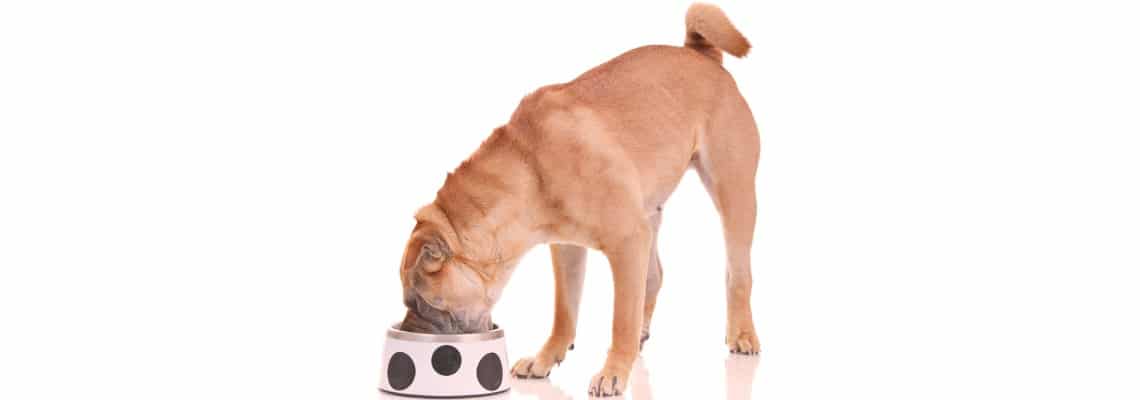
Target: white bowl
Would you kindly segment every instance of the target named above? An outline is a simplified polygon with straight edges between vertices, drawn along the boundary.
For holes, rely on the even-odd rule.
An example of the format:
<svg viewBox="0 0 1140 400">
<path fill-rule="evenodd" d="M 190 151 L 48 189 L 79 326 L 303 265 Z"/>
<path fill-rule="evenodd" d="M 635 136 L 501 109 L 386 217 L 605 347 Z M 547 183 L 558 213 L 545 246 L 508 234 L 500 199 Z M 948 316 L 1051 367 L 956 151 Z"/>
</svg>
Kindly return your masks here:
<svg viewBox="0 0 1140 400">
<path fill-rule="evenodd" d="M 397 324 L 388 330 L 381 368 L 381 381 L 379 389 L 383 392 L 396 395 L 425 398 L 460 398 L 490 395 L 509 391 L 508 361 L 503 329 L 493 326 L 491 331 L 478 333 L 438 335 L 400 331 Z"/>
</svg>

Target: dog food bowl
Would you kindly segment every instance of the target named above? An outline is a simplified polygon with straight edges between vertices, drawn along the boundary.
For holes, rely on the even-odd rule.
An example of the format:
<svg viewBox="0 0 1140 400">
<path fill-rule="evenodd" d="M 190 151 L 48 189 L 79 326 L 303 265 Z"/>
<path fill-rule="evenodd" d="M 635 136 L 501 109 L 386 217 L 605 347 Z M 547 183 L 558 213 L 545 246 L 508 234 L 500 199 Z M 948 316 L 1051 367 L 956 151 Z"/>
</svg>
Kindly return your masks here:
<svg viewBox="0 0 1140 400">
<path fill-rule="evenodd" d="M 400 330 L 398 324 L 389 329 L 384 347 L 380 391 L 390 394 L 410 397 L 443 399 L 452 398 L 465 398 L 497 394 L 509 391 L 509 380 L 506 374 L 507 360 L 506 347 L 503 330 L 496 325 L 490 331 L 470 334 L 451 334 L 441 335 L 409 332 Z"/>
</svg>

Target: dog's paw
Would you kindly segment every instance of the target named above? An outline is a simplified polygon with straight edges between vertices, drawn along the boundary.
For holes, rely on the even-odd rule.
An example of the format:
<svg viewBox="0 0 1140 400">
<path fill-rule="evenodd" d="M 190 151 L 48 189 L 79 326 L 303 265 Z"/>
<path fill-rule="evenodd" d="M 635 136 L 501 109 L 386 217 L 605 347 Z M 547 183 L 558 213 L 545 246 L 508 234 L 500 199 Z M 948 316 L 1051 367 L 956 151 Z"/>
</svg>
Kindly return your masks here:
<svg viewBox="0 0 1140 400">
<path fill-rule="evenodd" d="M 542 379 L 548 377 L 553 367 L 561 363 L 565 357 L 567 351 L 573 349 L 573 344 L 566 345 L 561 341 L 556 341 L 550 340 L 539 353 L 532 357 L 525 357 L 518 360 L 512 368 L 511 372 L 516 378 L 531 379 Z"/>
<path fill-rule="evenodd" d="M 588 390 L 588 395 L 596 397 L 604 397 L 619 396 L 625 391 L 628 380 L 629 370 L 622 371 L 609 367 L 605 367 L 602 371 L 595 375 L 591 380 Z"/>
<path fill-rule="evenodd" d="M 547 360 L 540 355 L 532 357 L 524 357 L 517 360 L 511 370 L 511 374 L 517 378 L 526 379 L 543 379 L 548 377 L 553 367 L 556 362 Z"/>
<path fill-rule="evenodd" d="M 736 332 L 730 332 L 726 338 L 726 342 L 731 353 L 737 354 L 754 355 L 760 353 L 760 346 L 759 341 L 754 331 L 750 330 L 740 330 Z"/>
</svg>

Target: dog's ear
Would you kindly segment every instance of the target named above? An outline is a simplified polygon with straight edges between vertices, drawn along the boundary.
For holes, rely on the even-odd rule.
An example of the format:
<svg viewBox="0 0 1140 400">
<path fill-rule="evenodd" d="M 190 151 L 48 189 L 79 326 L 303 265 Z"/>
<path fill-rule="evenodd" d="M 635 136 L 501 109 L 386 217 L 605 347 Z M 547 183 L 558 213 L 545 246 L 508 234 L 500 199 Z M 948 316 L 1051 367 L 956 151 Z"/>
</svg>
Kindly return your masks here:
<svg viewBox="0 0 1140 400">
<path fill-rule="evenodd" d="M 433 273 L 439 271 L 442 267 L 445 260 L 451 256 L 451 252 L 445 241 L 437 234 L 433 233 L 424 236 L 419 242 L 419 248 L 415 250 L 419 253 L 416 259 L 414 267 L 421 269 L 427 273 Z"/>
</svg>

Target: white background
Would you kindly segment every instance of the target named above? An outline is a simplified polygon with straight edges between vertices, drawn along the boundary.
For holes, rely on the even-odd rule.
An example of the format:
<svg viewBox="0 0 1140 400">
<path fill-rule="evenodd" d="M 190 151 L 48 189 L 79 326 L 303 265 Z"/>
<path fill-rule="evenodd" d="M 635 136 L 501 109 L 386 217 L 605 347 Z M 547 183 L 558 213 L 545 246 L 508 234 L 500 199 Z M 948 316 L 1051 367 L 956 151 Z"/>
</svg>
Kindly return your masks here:
<svg viewBox="0 0 1140 400">
<path fill-rule="evenodd" d="M 414 210 L 432 199 L 443 179 L 534 87 L 567 80 L 624 50 L 650 43 L 681 44 L 686 2 L 432 3 L 249 1 L 148 2 L 6 1 L 0 4 L 0 398 L 374 399 L 384 328 L 402 316 L 397 269 Z M 751 57 L 726 61 L 757 116 L 764 144 L 759 176 L 760 219 L 754 251 L 755 313 L 763 347 L 751 393 L 758 398 L 1137 398 L 1140 394 L 1140 279 L 1140 186 L 1137 138 L 1140 133 L 1140 13 L 1131 1 L 796 1 L 722 1 L 723 8 L 755 45 Z M 654 332 L 639 370 L 649 381 L 633 397 L 700 398 L 742 395 L 731 375 L 758 365 L 726 357 L 723 345 L 723 254 L 717 215 L 695 177 L 688 176 L 667 205 L 660 243 L 665 275 Z M 577 349 L 548 382 L 515 390 L 515 396 L 582 396 L 608 345 L 611 288 L 604 258 L 591 255 Z M 550 258 L 540 247 L 524 259 L 494 315 L 507 331 L 512 358 L 537 350 L 550 326 L 552 304 Z"/>
</svg>

